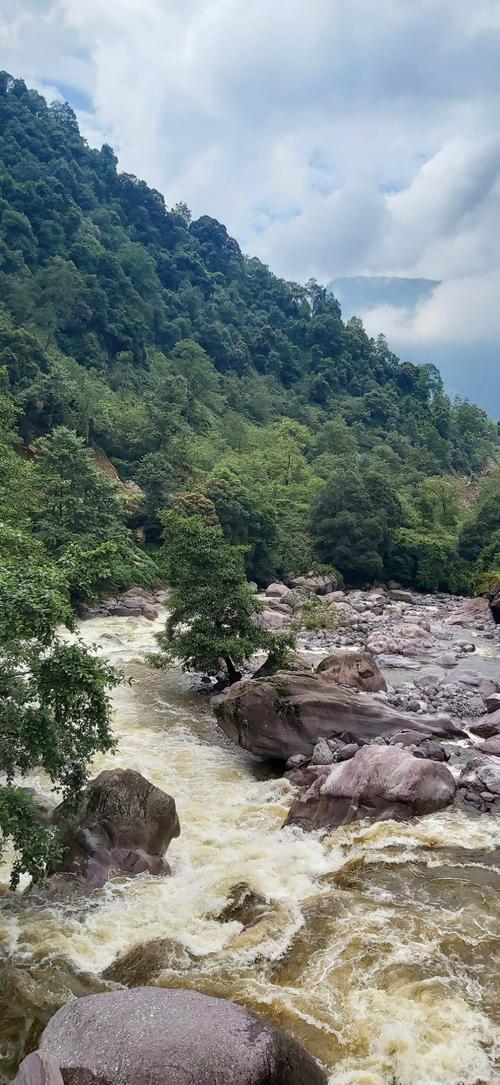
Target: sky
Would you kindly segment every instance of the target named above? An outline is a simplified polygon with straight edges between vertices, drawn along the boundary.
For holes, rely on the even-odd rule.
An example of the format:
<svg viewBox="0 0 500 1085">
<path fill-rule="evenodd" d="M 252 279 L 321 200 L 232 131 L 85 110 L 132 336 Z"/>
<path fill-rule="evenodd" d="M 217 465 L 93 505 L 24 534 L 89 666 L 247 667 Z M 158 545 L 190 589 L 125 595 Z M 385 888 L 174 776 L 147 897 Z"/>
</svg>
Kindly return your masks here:
<svg viewBox="0 0 500 1085">
<path fill-rule="evenodd" d="M 277 273 L 304 283 L 312 275 L 322 282 L 345 276 L 403 276 L 440 280 L 434 292 L 409 308 L 384 306 L 362 312 L 369 333 L 385 332 L 393 348 L 409 360 L 441 363 L 451 391 L 469 395 L 500 416 L 500 0 L 21 0 L 0 0 L 0 65 L 50 98 L 67 98 L 76 110 L 82 133 L 94 147 L 108 141 L 115 149 L 121 169 L 137 174 L 163 193 L 169 206 L 183 199 L 196 216 L 207 213 L 223 221 L 245 251 L 264 260 Z"/>
</svg>

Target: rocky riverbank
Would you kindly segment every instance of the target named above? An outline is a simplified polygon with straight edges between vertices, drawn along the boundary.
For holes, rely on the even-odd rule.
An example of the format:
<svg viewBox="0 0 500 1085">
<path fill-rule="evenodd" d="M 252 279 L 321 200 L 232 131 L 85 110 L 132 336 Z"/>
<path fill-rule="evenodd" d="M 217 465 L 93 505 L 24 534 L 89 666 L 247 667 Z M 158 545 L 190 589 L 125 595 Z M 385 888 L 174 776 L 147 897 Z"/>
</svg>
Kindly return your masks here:
<svg viewBox="0 0 500 1085">
<path fill-rule="evenodd" d="M 336 704 L 336 734 L 317 737 L 312 714 L 307 748 L 286 766 L 283 747 L 272 765 L 225 737 L 187 674 L 153 671 L 144 663 L 164 616 L 148 621 L 141 615 L 98 617 L 81 625 L 80 636 L 124 670 L 127 679 L 113 695 L 118 752 L 95 763 L 93 775 L 137 771 L 158 816 L 154 837 L 137 832 L 134 784 L 115 823 L 100 781 L 95 800 L 92 784 L 74 826 L 76 870 L 60 875 L 52 893 L 4 894 L 0 902 L 0 934 L 5 950 L 0 999 L 0 1033 L 5 1080 L 13 1078 L 20 1059 L 36 1046 L 48 1021 L 67 1000 L 124 987 L 186 988 L 244 1005 L 303 1044 L 328 1072 L 330 1085 L 359 1082 L 454 1085 L 493 1081 L 498 1015 L 495 956 L 498 916 L 495 893 L 500 833 L 495 804 L 499 654 L 498 634 L 488 615 L 465 617 L 471 601 L 415 597 L 416 603 L 386 596 L 381 615 L 373 615 L 373 594 L 338 599 L 357 606 L 356 618 L 328 630 L 303 630 L 299 635 L 299 658 L 283 679 L 278 699 L 285 706 L 285 682 L 304 706 L 302 680 L 321 686 L 319 704 Z M 415 641 L 400 635 L 419 615 L 432 626 L 425 634 L 444 649 L 460 638 L 476 651 L 460 651 L 453 669 L 435 661 L 433 648 L 420 655 L 369 651 L 363 630 L 379 617 L 378 632 L 399 627 L 401 644 Z M 460 691 L 478 696 L 477 715 L 453 712 L 446 687 L 451 678 Z M 26 782 L 50 798 L 50 782 L 36 775 Z M 164 877 L 159 854 L 171 836 L 167 857 L 172 876 Z M 97 861 L 98 887 L 81 878 Z M 72 895 L 60 894 L 61 880 L 77 884 Z M 421 693 L 410 709 L 411 730 L 406 713 L 414 688 Z M 436 693 L 418 682 L 434 675 Z M 297 742 L 296 714 L 291 713 L 289 730 Z M 349 727 L 340 731 L 342 712 L 349 713 Z M 171 796 L 183 832 L 178 838 Z"/>
<path fill-rule="evenodd" d="M 330 828 L 364 818 L 399 820 L 440 809 L 455 801 L 475 812 L 500 813 L 500 633 L 487 600 L 421 595 L 398 588 L 345 592 L 311 581 L 307 589 L 321 599 L 315 612 L 330 628 L 308 632 L 299 628 L 308 608 L 303 585 L 272 584 L 262 596 L 264 624 L 299 629 L 298 651 L 290 671 L 270 677 L 247 679 L 213 700 L 218 721 L 230 738 L 254 754 L 286 762 L 286 777 L 301 791 L 286 821 L 307 828 Z"/>
</svg>

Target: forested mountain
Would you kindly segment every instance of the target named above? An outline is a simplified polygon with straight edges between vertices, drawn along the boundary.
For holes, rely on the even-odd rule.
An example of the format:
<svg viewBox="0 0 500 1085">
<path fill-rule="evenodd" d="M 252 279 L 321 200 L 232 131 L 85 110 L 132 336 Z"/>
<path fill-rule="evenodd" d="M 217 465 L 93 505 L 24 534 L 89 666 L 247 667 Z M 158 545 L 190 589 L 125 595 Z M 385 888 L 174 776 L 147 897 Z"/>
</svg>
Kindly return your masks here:
<svg viewBox="0 0 500 1085">
<path fill-rule="evenodd" d="M 72 600 L 156 577 L 155 548 L 162 538 L 159 514 L 186 491 L 203 495 L 228 540 L 247 545 L 247 573 L 260 582 L 322 564 L 335 567 L 351 584 L 388 577 L 429 590 L 467 588 L 472 570 L 498 566 L 495 515 L 479 550 L 471 552 L 469 497 L 486 465 L 493 466 L 499 448 L 496 428 L 483 411 L 465 402 L 450 402 L 436 368 L 399 362 L 384 339 L 370 340 L 357 318 L 344 323 L 338 302 L 313 280 L 304 286 L 280 280 L 258 260 L 244 255 L 221 223 L 206 215 L 193 222 L 184 204 L 168 210 L 162 195 L 132 175 L 119 173 L 112 148 L 90 149 L 80 135 L 74 113 L 67 104 L 52 104 L 4 72 L 0 77 L 0 364 L 2 368 L 2 550 L 6 570 L 29 559 L 52 571 Z M 95 464 L 109 462 L 144 494 L 131 511 Z M 456 542 L 465 520 L 466 538 L 460 557 Z M 131 529 L 141 526 L 144 543 L 139 546 Z M 493 472 L 487 486 L 498 493 L 498 476 Z"/>
</svg>

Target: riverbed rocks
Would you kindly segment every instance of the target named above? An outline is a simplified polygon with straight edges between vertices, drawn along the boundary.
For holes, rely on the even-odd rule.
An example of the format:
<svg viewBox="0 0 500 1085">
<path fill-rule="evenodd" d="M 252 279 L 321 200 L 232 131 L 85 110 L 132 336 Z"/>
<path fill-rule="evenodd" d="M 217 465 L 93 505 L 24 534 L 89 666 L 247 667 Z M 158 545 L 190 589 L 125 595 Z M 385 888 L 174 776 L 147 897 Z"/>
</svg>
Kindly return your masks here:
<svg viewBox="0 0 500 1085">
<path fill-rule="evenodd" d="M 481 738 L 489 738 L 495 736 L 500 735 L 500 709 L 494 712 L 488 713 L 480 719 L 470 725 L 471 732 Z"/>
<path fill-rule="evenodd" d="M 290 583 L 293 588 L 304 590 L 309 593 L 321 595 L 326 595 L 335 591 L 338 586 L 338 581 L 334 576 L 325 574 L 316 574 L 312 571 L 305 576 L 299 576 L 292 579 Z"/>
<path fill-rule="evenodd" d="M 359 651 L 338 651 L 330 654 L 317 666 L 317 671 L 326 681 L 333 682 L 338 685 L 366 692 L 375 692 L 386 689 L 386 682 L 381 671 L 372 654 L 365 650 Z"/>
<path fill-rule="evenodd" d="M 365 744 L 378 737 L 388 737 L 398 731 L 411 728 L 426 737 L 449 738 L 463 736 L 463 731 L 447 717 L 403 714 L 387 704 L 378 695 L 356 694 L 340 688 L 320 676 L 280 673 L 270 678 L 241 680 L 213 700 L 214 710 L 220 727 L 236 744 L 258 756 L 285 761 L 294 754 L 305 754 L 310 757 L 319 738 L 343 738 L 347 733 L 349 741 Z"/>
<path fill-rule="evenodd" d="M 372 744 L 359 749 L 349 760 L 327 767 L 291 807 L 286 824 L 297 825 L 307 830 L 320 829 L 330 830 L 363 818 L 403 820 L 435 812 L 444 808 L 452 802 L 455 792 L 455 780 L 447 767 L 433 760 L 419 759 L 406 750 L 397 746 Z"/>
<path fill-rule="evenodd" d="M 471 806 L 481 813 L 500 813 L 500 759 L 494 751 L 478 754 L 474 751 L 472 756 L 463 767 L 457 783 L 457 792 L 459 800 L 466 806 Z"/>
<path fill-rule="evenodd" d="M 172 839 L 180 834 L 180 830 L 174 798 L 159 789 L 134 770 L 113 769 L 103 772 L 88 785 L 76 810 L 72 812 L 64 802 L 54 811 L 53 822 L 57 827 L 64 852 L 58 871 L 75 876 L 88 885 L 99 888 L 112 877 L 121 874 L 135 875 L 146 872 L 157 875 L 169 874 L 169 868 L 163 857 Z"/>
<path fill-rule="evenodd" d="M 66 1085 L 215 1085 L 303 1085 L 326 1085 L 326 1074 L 296 1041 L 270 1026 L 263 1018 L 241 1006 L 189 990 L 141 987 L 77 999 L 64 1005 L 50 1021 L 41 1038 L 40 1049 L 55 1059 Z"/>
<path fill-rule="evenodd" d="M 102 601 L 94 607 L 83 603 L 77 604 L 77 611 L 81 620 L 86 620 L 97 617 L 138 617 L 142 616 L 151 621 L 155 620 L 158 616 L 158 607 L 164 605 L 168 596 L 166 590 L 150 591 L 141 587 L 133 587 L 116 596 Z"/>
</svg>

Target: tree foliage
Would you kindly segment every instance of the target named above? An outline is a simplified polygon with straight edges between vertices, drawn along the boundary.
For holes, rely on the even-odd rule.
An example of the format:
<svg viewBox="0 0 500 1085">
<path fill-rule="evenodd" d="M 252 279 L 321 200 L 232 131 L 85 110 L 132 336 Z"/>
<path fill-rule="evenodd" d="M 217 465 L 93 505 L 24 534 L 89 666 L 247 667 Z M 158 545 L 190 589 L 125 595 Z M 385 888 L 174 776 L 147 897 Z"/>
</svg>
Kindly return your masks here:
<svg viewBox="0 0 500 1085">
<path fill-rule="evenodd" d="M 172 509 L 164 514 L 165 566 L 170 589 L 169 614 L 164 631 L 159 637 L 161 652 L 158 662 L 163 664 L 181 661 L 184 668 L 215 675 L 225 663 L 230 682 L 239 677 L 239 668 L 257 651 L 284 652 L 290 642 L 288 638 L 277 637 L 264 630 L 257 622 L 260 607 L 246 581 L 243 548 L 228 543 L 216 518 L 201 511 L 199 502 L 192 502 L 193 511 Z"/>
</svg>

